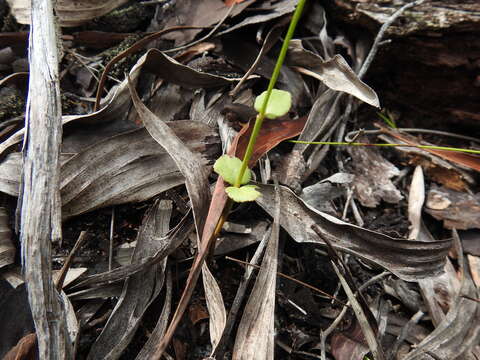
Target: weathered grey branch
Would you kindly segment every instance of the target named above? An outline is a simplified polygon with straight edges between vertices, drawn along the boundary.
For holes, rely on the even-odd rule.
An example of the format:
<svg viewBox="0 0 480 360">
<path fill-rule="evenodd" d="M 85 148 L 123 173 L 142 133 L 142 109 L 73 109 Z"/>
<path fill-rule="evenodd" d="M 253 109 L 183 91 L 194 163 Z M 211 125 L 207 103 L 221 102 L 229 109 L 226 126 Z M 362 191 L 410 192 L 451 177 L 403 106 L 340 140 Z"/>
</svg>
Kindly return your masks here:
<svg viewBox="0 0 480 360">
<path fill-rule="evenodd" d="M 19 206 L 21 207 L 20 230 L 25 277 L 28 289 L 28 295 L 36 330 L 40 359 L 71 359 L 71 345 L 66 329 L 65 308 L 52 280 L 51 257 L 51 242 L 61 238 L 61 222 L 59 184 L 59 152 L 62 134 L 61 119 L 61 107 L 58 72 L 58 47 L 52 0 L 31 0 L 31 27 L 29 43 L 29 54 L 30 74 L 26 121 L 27 134 L 24 141 L 24 150 L 23 181 L 20 191 Z"/>
</svg>

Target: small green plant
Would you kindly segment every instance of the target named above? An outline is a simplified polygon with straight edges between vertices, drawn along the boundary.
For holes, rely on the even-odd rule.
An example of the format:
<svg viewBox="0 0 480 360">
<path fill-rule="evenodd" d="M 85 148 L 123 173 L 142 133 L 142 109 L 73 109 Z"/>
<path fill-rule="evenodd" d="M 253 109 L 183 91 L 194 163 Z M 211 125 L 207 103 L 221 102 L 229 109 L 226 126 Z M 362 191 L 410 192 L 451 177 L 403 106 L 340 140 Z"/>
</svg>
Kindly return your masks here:
<svg viewBox="0 0 480 360">
<path fill-rule="evenodd" d="M 221 176 L 222 176 L 223 180 L 231 185 L 234 185 L 237 179 L 242 163 L 242 161 L 238 158 L 227 155 L 223 155 L 214 163 L 214 171 Z M 255 190 L 258 187 L 254 185 L 246 185 L 251 179 L 251 172 L 249 168 L 244 174 L 241 180 L 241 187 L 230 186 L 225 189 L 229 198 L 236 202 L 242 202 L 253 201 L 261 194 Z"/>
<path fill-rule="evenodd" d="M 230 199 L 236 202 L 254 201 L 260 194 L 254 185 L 244 185 L 250 181 L 251 172 L 248 168 L 248 164 L 251 158 L 256 141 L 265 118 L 274 119 L 283 116 L 290 110 L 291 104 L 291 94 L 286 91 L 274 89 L 277 80 L 288 49 L 289 44 L 304 7 L 306 0 L 300 0 L 298 3 L 292 18 L 267 89 L 261 95 L 256 98 L 254 106 L 258 113 L 245 153 L 243 160 L 225 155 L 219 158 L 214 165 L 214 171 L 221 176 L 228 183 L 233 186 L 227 187 L 226 192 Z M 226 219 L 222 218 L 219 223 L 220 225 Z M 246 178 L 244 174 L 248 174 Z"/>
<path fill-rule="evenodd" d="M 236 202 L 242 202 L 253 201 L 261 194 L 255 190 L 258 186 L 250 185 L 244 185 L 251 181 L 251 170 L 246 168 L 242 176 L 240 176 L 243 161 L 238 158 L 227 155 L 223 155 L 214 163 L 214 170 L 218 175 L 222 176 L 223 180 L 233 186 L 226 187 L 226 192 L 230 199 Z M 283 116 L 290 110 L 291 104 L 291 93 L 282 90 L 273 89 L 265 111 L 265 118 L 274 119 Z M 267 95 L 267 91 L 264 91 L 261 95 L 256 98 L 254 107 L 261 114 L 263 104 Z"/>
</svg>

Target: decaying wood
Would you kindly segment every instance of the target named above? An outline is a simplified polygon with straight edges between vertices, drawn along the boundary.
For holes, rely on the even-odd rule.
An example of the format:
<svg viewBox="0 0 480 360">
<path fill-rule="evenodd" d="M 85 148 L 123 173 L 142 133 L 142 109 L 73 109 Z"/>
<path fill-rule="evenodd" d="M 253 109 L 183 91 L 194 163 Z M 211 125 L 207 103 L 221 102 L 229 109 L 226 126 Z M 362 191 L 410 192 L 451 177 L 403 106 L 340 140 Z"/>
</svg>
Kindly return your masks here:
<svg viewBox="0 0 480 360">
<path fill-rule="evenodd" d="M 20 208 L 20 231 L 25 277 L 28 289 L 28 295 L 37 334 L 40 359 L 71 359 L 71 344 L 67 333 L 65 307 L 53 283 L 51 264 L 51 243 L 61 238 L 61 221 L 59 183 L 59 152 L 62 132 L 61 123 L 61 107 L 58 71 L 58 58 L 57 37 L 51 0 L 33 0 L 31 16 L 32 20 L 29 47 L 30 76 L 26 118 L 27 132 L 24 143 L 24 162 L 23 181 L 20 192 L 19 204 Z"/>
<path fill-rule="evenodd" d="M 370 72 L 369 84 L 379 92 L 383 104 L 402 111 L 406 118 L 422 113 L 422 127 L 427 127 L 431 124 L 438 127 L 438 120 L 460 122 L 465 125 L 476 124 L 480 118 L 480 103 L 477 96 L 479 81 L 474 74 L 478 74 L 480 63 L 480 2 L 473 0 L 458 1 L 454 0 L 427 0 L 422 4 L 408 10 L 387 30 L 387 37 L 391 40 L 390 44 L 382 46 Z M 385 0 L 380 2 L 375 0 L 329 0 L 333 10 L 330 13 L 349 27 L 361 28 L 373 35 L 395 10 L 410 1 Z M 432 123 L 425 123 L 429 118 Z"/>
</svg>

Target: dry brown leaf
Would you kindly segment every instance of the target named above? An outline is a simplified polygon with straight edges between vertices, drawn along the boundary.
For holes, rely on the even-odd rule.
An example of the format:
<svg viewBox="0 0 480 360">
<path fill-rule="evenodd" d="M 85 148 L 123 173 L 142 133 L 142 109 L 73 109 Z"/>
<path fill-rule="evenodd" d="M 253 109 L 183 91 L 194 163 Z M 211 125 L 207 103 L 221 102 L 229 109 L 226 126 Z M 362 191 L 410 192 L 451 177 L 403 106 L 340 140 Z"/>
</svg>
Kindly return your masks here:
<svg viewBox="0 0 480 360">
<path fill-rule="evenodd" d="M 3 360 L 34 360 L 38 357 L 37 350 L 37 338 L 35 333 L 32 333 L 25 336 L 19 341 L 17 345 L 13 348 L 4 356 Z"/>
<path fill-rule="evenodd" d="M 274 120 L 266 119 L 263 124 L 257 139 L 251 159 L 249 163 L 249 167 L 252 168 L 258 160 L 263 155 L 283 141 L 293 137 L 299 135 L 305 125 L 306 117 L 302 117 L 295 119 L 276 119 Z M 243 129 L 237 143 L 236 147 L 235 156 L 241 159 L 243 158 L 248 142 L 251 133 L 253 128 L 253 123 Z"/>
<path fill-rule="evenodd" d="M 332 59 L 324 60 L 319 56 L 303 48 L 300 40 L 292 40 L 289 46 L 289 50 L 286 61 L 288 65 L 294 68 L 301 73 L 315 78 L 321 81 L 328 87 L 333 90 L 345 92 L 356 97 L 368 104 L 378 108 L 380 105 L 376 92 L 362 81 L 358 77 L 341 55 L 335 55 Z"/>
<path fill-rule="evenodd" d="M 280 186 L 282 201 L 280 224 L 292 237 L 295 241 L 322 244 L 317 235 L 310 227 L 315 224 L 321 229 L 323 237 L 327 237 L 337 250 L 344 251 L 376 264 L 392 272 L 403 280 L 412 281 L 438 275 L 443 271 L 445 260 L 452 243 L 450 240 L 437 241 L 427 243 L 402 239 L 397 239 L 344 222 L 334 217 L 310 207 L 287 188 Z M 262 195 L 256 201 L 262 208 L 272 215 L 274 211 L 274 192 L 272 186 L 257 184 Z"/>
</svg>

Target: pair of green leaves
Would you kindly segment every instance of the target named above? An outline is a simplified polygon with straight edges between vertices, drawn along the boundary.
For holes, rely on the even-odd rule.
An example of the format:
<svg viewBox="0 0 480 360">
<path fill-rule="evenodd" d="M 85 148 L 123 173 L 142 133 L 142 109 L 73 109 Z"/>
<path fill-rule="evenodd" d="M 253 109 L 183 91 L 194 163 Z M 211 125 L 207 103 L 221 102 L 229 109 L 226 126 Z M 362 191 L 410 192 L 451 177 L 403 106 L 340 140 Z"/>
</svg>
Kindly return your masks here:
<svg viewBox="0 0 480 360">
<path fill-rule="evenodd" d="M 264 91 L 261 95 L 256 98 L 254 106 L 257 112 L 261 114 L 264 109 L 263 115 L 271 120 L 287 114 L 291 106 L 291 94 L 286 91 L 276 89 L 272 89 L 267 105 L 265 104 L 268 92 Z M 222 177 L 229 184 L 234 185 L 238 177 L 243 162 L 238 158 L 227 155 L 223 155 L 214 163 L 214 171 Z M 236 202 L 244 202 L 253 201 L 262 194 L 256 191 L 257 186 L 253 185 L 244 185 L 251 181 L 251 170 L 247 168 L 240 183 L 241 187 L 231 186 L 226 188 L 226 192 L 229 197 Z M 255 136 L 252 132 L 253 142 L 258 134 L 258 130 Z M 251 159 L 245 159 L 247 162 Z"/>
<path fill-rule="evenodd" d="M 225 182 L 234 185 L 240 171 L 242 161 L 238 158 L 227 155 L 224 155 L 217 159 L 214 165 L 214 171 L 223 178 Z M 242 186 L 238 187 L 232 186 L 226 188 L 225 191 L 230 198 L 236 202 L 243 202 L 254 201 L 261 194 L 256 190 L 257 186 L 253 185 L 246 185 L 251 179 L 251 170 L 247 168 L 241 181 Z"/>
</svg>

